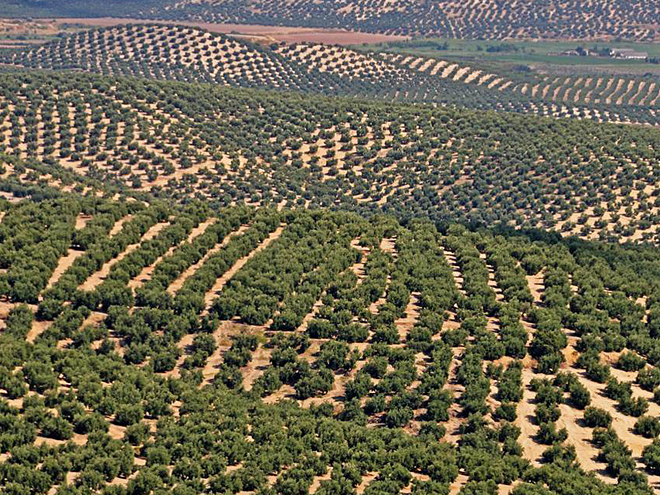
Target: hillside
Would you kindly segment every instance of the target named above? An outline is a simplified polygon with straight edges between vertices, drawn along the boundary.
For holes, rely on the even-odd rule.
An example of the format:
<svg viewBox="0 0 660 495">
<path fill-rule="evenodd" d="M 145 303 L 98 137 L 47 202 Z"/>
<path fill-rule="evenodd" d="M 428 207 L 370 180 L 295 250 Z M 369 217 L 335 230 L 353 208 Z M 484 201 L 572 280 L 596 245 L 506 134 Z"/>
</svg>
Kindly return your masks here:
<svg viewBox="0 0 660 495">
<path fill-rule="evenodd" d="M 502 93 L 531 99 L 534 113 L 546 115 L 569 117 L 574 116 L 600 121 L 613 121 L 617 119 L 635 122 L 653 122 L 660 111 L 660 86 L 657 75 L 650 73 L 610 74 L 606 72 L 592 73 L 575 70 L 576 74 L 545 74 L 533 71 L 510 74 L 474 67 L 470 67 L 467 62 L 394 54 L 382 54 L 383 59 L 422 74 L 484 87 L 490 90 L 492 94 Z"/>
<path fill-rule="evenodd" d="M 660 259 L 657 249 L 531 239 L 523 235 L 497 235 L 453 225 L 440 232 L 422 217 L 406 225 L 381 215 L 370 220 L 343 212 L 233 208 L 214 210 L 194 201 L 183 208 L 64 195 L 58 198 L 2 204 L 0 227 L 0 425 L 0 479 L 5 493 L 77 493 L 88 490 L 115 495 L 146 493 L 331 493 L 569 494 L 644 495 L 660 487 L 657 434 L 660 430 L 658 332 Z"/>
<path fill-rule="evenodd" d="M 601 121 L 659 124 L 660 87 L 653 76 L 595 76 L 553 77 L 530 73 L 499 72 L 470 66 L 465 63 L 432 58 L 361 52 L 341 47 L 312 43 L 287 44 L 283 43 L 257 44 L 241 37 L 223 36 L 192 27 L 159 25 L 129 25 L 102 29 L 93 29 L 62 37 L 44 45 L 0 52 L 0 63 L 11 68 L 22 68 L 94 72 L 109 75 L 129 75 L 164 80 L 217 83 L 221 85 L 336 95 L 347 95 L 416 102 L 429 102 L 445 105 Z"/>
<path fill-rule="evenodd" d="M 470 39 L 510 39 L 514 38 L 535 39 L 541 38 L 583 40 L 619 38 L 629 40 L 657 40 L 660 21 L 660 6 L 653 0 L 595 0 L 590 2 L 550 0 L 542 2 L 527 0 L 500 2 L 493 0 L 480 1 L 432 0 L 421 2 L 410 0 L 380 0 L 376 1 L 356 0 L 308 0 L 286 1 L 264 0 L 112 0 L 70 0 L 63 2 L 56 0 L 6 0 L 0 7 L 0 16 L 79 17 L 123 16 L 147 19 L 196 20 L 204 22 L 318 27 L 427 37 L 431 36 Z"/>
<path fill-rule="evenodd" d="M 534 227 L 589 238 L 658 241 L 659 186 L 658 133 L 656 129 L 453 109 L 225 88 L 218 86 L 91 76 L 82 74 L 0 75 L 0 148 L 6 155 L 3 176 L 49 182 L 44 173 L 56 175 L 73 189 L 77 176 L 88 178 L 79 188 L 95 187 L 89 179 L 184 202 L 191 197 L 210 200 L 213 205 L 250 204 L 348 208 L 363 211 L 386 211 L 405 217 L 420 215 L 439 221 L 463 221 L 484 224 L 504 223 L 520 228 Z"/>
<path fill-rule="evenodd" d="M 19 495 L 660 495 L 660 44 L 660 5 L 650 0 L 110 0 L 4 0 L 0 2 L 0 494 Z M 646 52 L 647 57 L 617 58 L 623 48 Z"/>
</svg>

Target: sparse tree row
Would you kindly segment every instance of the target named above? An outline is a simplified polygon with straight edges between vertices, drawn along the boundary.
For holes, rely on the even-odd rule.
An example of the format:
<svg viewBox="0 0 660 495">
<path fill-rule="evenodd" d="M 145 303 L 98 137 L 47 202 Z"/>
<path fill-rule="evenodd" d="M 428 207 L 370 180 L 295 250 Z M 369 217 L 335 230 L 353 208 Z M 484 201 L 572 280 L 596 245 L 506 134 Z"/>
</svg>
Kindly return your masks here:
<svg viewBox="0 0 660 495">
<path fill-rule="evenodd" d="M 246 225 L 253 217 L 253 212 L 246 208 L 241 209 L 230 209 L 220 212 L 217 219 L 201 234 L 189 242 L 179 245 L 172 253 L 161 260 L 155 267 L 149 279 L 136 290 L 136 305 L 141 306 L 146 306 L 164 309 L 171 305 L 171 298 L 166 291 L 174 281 L 193 265 L 200 262 L 219 244 L 225 241 L 230 234 L 242 225 Z"/>
<path fill-rule="evenodd" d="M 186 202 L 190 196 L 209 200 L 214 208 L 239 204 L 323 207 L 335 205 L 368 213 L 383 209 L 399 217 L 424 216 L 446 223 L 461 219 L 476 224 L 506 224 L 521 228 L 539 228 L 590 238 L 656 242 L 658 219 L 658 151 L 656 130 L 629 126 L 598 126 L 594 124 L 406 105 L 393 109 L 374 102 L 242 91 L 209 86 L 200 92 L 195 85 L 116 79 L 113 85 L 92 76 L 76 75 L 63 79 L 59 76 L 17 75 L 3 77 L 0 115 L 10 136 L 3 144 L 5 151 L 27 160 L 3 159 L 6 170 L 1 186 L 18 192 L 17 182 L 74 184 L 89 192 L 105 183 L 141 198 L 147 190 L 161 198 Z M 52 124 L 39 124 L 50 111 Z M 52 169 L 37 164 L 50 162 Z"/>
<path fill-rule="evenodd" d="M 168 372 L 173 370 L 182 351 L 176 344 L 186 335 L 199 333 L 204 334 L 212 333 L 218 326 L 217 318 L 206 316 L 200 319 L 200 315 L 206 308 L 205 296 L 212 288 L 216 280 L 229 270 L 234 263 L 252 251 L 278 224 L 279 214 L 265 211 L 257 214 L 251 226 L 245 233 L 234 236 L 217 251 L 205 259 L 194 275 L 186 279 L 179 291 L 172 297 L 170 293 L 162 291 L 160 297 L 148 302 L 155 304 L 132 311 L 132 299 L 121 300 L 108 308 L 108 316 L 103 323 L 125 348 L 124 358 L 127 363 L 139 364 L 148 360 L 156 372 Z M 193 353 L 183 363 L 186 369 L 191 370 L 202 365 L 216 347 L 215 342 L 200 335 L 193 343 Z M 246 211 L 238 210 L 228 214 L 229 224 L 240 220 Z M 111 350 L 115 345 L 106 331 L 102 346 Z"/>
<path fill-rule="evenodd" d="M 586 493 L 651 494 L 646 477 L 657 473 L 658 387 L 656 336 L 660 258 L 655 249 L 601 244 L 508 232 L 495 233 L 416 220 L 401 224 L 388 217 L 365 218 L 343 212 L 250 210 L 243 207 L 212 211 L 193 203 L 183 207 L 71 197 L 34 203 L 30 200 L 2 207 L 3 256 L 14 259 L 42 241 L 42 226 L 51 223 L 55 205 L 66 206 L 68 237 L 55 266 L 69 249 L 82 252 L 39 298 L 39 305 L 3 299 L 8 314 L 0 331 L 0 454 L 0 478 L 7 493 L 84 493 L 89 490 L 116 495 L 146 493 L 310 493 L 388 493 L 445 493 L 458 482 L 462 493 L 495 493 L 504 485 L 517 495 Z M 88 306 L 79 287 L 99 272 L 104 274 L 89 293 L 111 282 L 125 288 L 147 267 L 152 267 L 137 296 Z M 580 469 L 583 457 L 563 428 L 573 420 L 594 448 L 594 460 L 617 484 L 607 485 Z M 532 400 L 534 438 L 525 438 L 529 420 L 519 409 Z M 202 233 L 190 239 L 192 225 L 213 219 Z M 538 459 L 529 459 L 528 442 L 540 446 Z M 632 432 L 618 427 L 624 417 L 632 418 Z M 529 278 L 543 285 L 540 294 L 532 294 Z M 645 441 L 643 448 L 630 443 L 630 434 Z M 86 217 L 85 227 L 73 228 L 80 214 Z"/>
<path fill-rule="evenodd" d="M 221 1 L 194 1 L 156 0 L 112 2 L 73 0 L 64 5 L 54 0 L 44 0 L 36 3 L 25 0 L 18 0 L 2 6 L 0 13 L 6 17 L 117 17 L 222 23 L 324 28 L 394 34 L 417 37 L 436 37 L 478 39 L 544 38 L 557 39 L 606 39 L 619 38 L 632 41 L 650 41 L 658 38 L 653 26 L 659 23 L 660 13 L 657 5 L 649 0 L 623 4 L 612 0 L 598 0 L 587 4 L 574 0 L 563 2 L 552 0 L 540 5 L 532 5 L 522 0 L 503 5 L 493 2 L 480 3 L 475 1 L 461 2 L 455 0 L 433 1 L 420 4 L 406 0 L 395 8 L 387 1 L 348 0 L 341 2 L 302 0 L 283 4 L 272 0 L 256 0 L 248 4 L 238 0 Z M 561 8 L 562 16 L 556 15 Z"/>
<path fill-rule="evenodd" d="M 159 221 L 166 221 L 168 214 L 167 209 L 161 206 L 145 209 L 137 204 L 133 208 L 137 209 L 135 215 L 122 225 L 120 231 L 111 237 L 107 235 L 116 221 L 127 212 L 120 209 L 103 215 L 108 221 L 103 229 L 99 231 L 97 223 L 90 225 L 90 232 L 94 234 L 88 245 L 83 256 L 78 257 L 53 286 L 43 293 L 43 300 L 40 304 L 37 316 L 47 319 L 52 319 L 61 312 L 63 302 L 73 300 L 78 289 L 92 274 L 101 269 L 104 264 L 117 257 L 131 244 L 137 243 L 147 230 Z M 81 236 L 88 235 L 81 230 Z"/>
<path fill-rule="evenodd" d="M 444 61 L 437 62 L 443 69 L 429 70 L 425 62 L 413 66 L 406 60 L 425 60 L 418 57 L 369 53 L 323 44 L 273 44 L 268 47 L 253 43 L 246 39 L 216 34 L 196 28 L 173 25 L 145 24 L 86 30 L 55 40 L 42 46 L 0 50 L 0 61 L 10 66 L 32 69 L 83 71 L 112 76 L 131 76 L 151 79 L 286 91 L 339 96 L 345 95 L 414 102 L 429 102 L 460 107 L 602 121 L 658 124 L 657 108 L 660 88 L 649 75 L 625 79 L 618 77 L 556 77 L 522 74 L 474 72 L 478 77 L 470 77 L 470 67 Z M 55 129 L 54 115 L 67 112 L 62 105 L 47 100 L 42 117 L 46 123 L 44 131 L 47 137 L 45 148 L 53 152 L 56 147 L 50 131 Z M 26 145 L 27 151 L 36 151 L 38 130 L 31 118 L 24 122 L 29 128 L 30 140 Z M 69 140 L 61 149 L 62 156 L 80 155 L 82 142 Z M 75 126 L 87 124 L 87 119 L 75 119 Z M 157 174 L 156 168 L 147 170 L 151 178 Z M 95 116 L 101 111 L 92 111 L 92 121 L 99 123 Z M 68 117 L 61 120 L 60 125 L 72 123 Z M 99 134 L 94 134 L 94 142 L 101 142 Z M 172 163 L 164 162 L 167 170 Z"/>
<path fill-rule="evenodd" d="M 574 117 L 603 121 L 617 121 L 619 112 L 624 122 L 628 119 L 636 120 L 646 113 L 655 114 L 660 94 L 660 88 L 651 73 L 636 75 L 632 73 L 624 76 L 607 72 L 597 76 L 585 70 L 573 74 L 551 75 L 530 69 L 526 66 L 518 67 L 521 71 L 511 70 L 504 72 L 487 63 L 483 65 L 472 59 L 469 66 L 454 60 L 444 60 L 433 57 L 416 55 L 415 48 L 441 49 L 443 44 L 432 41 L 416 40 L 412 41 L 383 43 L 376 49 L 383 52 L 374 56 L 375 60 L 381 58 L 419 74 L 433 76 L 437 79 L 453 82 L 456 90 L 460 90 L 460 85 L 470 85 L 485 88 L 495 95 L 499 93 L 520 95 L 520 107 L 539 114 L 557 117 Z M 506 45 L 490 46 L 486 50 L 501 48 L 512 48 Z M 350 60 L 351 52 L 346 52 L 343 57 Z M 358 60 L 352 60 L 353 65 L 360 67 Z"/>
</svg>

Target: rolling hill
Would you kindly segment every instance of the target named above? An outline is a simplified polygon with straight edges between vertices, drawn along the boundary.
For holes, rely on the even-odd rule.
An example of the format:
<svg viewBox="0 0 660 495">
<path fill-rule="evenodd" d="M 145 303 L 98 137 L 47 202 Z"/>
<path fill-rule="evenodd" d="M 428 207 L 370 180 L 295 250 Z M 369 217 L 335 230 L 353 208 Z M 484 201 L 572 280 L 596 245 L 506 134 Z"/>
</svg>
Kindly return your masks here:
<svg viewBox="0 0 660 495">
<path fill-rule="evenodd" d="M 255 205 L 280 204 L 392 212 L 405 217 L 423 215 L 438 221 L 464 221 L 484 224 L 503 223 L 520 228 L 536 227 L 590 238 L 658 241 L 658 173 L 658 133 L 657 129 L 518 115 L 342 98 L 245 90 L 209 85 L 71 74 L 9 74 L 0 76 L 0 144 L 7 163 L 4 175 L 39 179 L 42 172 L 32 172 L 24 167 L 36 167 L 72 180 L 65 172 L 180 201 L 193 197 L 224 205 L 244 203 Z"/>
<path fill-rule="evenodd" d="M 44 45 L 18 50 L 6 50 L 0 53 L 0 63 L 9 68 L 21 68 L 93 72 L 109 75 L 127 75 L 166 80 L 216 83 L 221 85 L 336 95 L 346 95 L 447 105 L 611 122 L 658 124 L 660 120 L 659 108 L 660 88 L 653 77 L 594 76 L 552 77 L 526 73 L 516 74 L 474 68 L 464 63 L 437 59 L 356 51 L 346 48 L 315 43 L 286 44 L 282 43 L 258 44 L 243 38 L 221 35 L 191 27 L 159 25 L 129 25 L 84 31 L 58 39 Z"/>
<path fill-rule="evenodd" d="M 421 1 L 407 0 L 289 0 L 285 1 L 263 0 L 152 0 L 145 1 L 127 0 L 70 0 L 63 3 L 57 0 L 6 0 L 0 7 L 0 16 L 73 17 L 135 17 L 143 19 L 194 20 L 204 22 L 273 25 L 302 26 L 397 34 L 420 37 L 438 37 L 472 39 L 534 39 L 545 38 L 578 40 L 611 39 L 616 38 L 639 41 L 657 40 L 660 21 L 660 9 L 657 3 L 651 0 L 624 1 L 620 0 L 568 1 L 552 0 L 541 2 L 522 0 L 503 2 L 492 0 L 483 1 L 433 0 Z"/>
<path fill-rule="evenodd" d="M 516 60 L 481 60 L 478 51 L 514 48 L 500 42 L 448 50 L 446 41 L 420 40 L 349 48 L 312 42 L 288 43 L 237 33 L 221 35 L 176 22 L 227 22 L 351 29 L 406 35 L 488 39 L 547 38 L 656 40 L 659 12 L 650 0 L 533 1 L 251 0 L 4 0 L 0 16 L 130 16 L 122 26 L 85 30 L 71 23 L 60 35 L 53 26 L 21 47 L 0 50 L 0 492 L 4 495 L 650 495 L 660 494 L 660 91 L 656 75 L 575 68 L 543 70 Z M 559 44 L 552 42 L 536 58 L 542 61 Z"/>
</svg>

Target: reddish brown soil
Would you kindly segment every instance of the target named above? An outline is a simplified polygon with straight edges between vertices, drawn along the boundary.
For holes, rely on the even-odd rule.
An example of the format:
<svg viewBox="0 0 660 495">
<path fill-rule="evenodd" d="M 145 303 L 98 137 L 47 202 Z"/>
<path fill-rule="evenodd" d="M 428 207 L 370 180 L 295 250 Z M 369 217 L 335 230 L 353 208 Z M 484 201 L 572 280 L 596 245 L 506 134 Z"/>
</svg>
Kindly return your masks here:
<svg viewBox="0 0 660 495">
<path fill-rule="evenodd" d="M 106 18 L 61 18 L 56 20 L 59 25 L 66 24 L 82 24 L 90 26 L 105 27 L 129 24 L 141 24 L 150 23 L 182 25 L 204 29 L 214 33 L 247 35 L 257 38 L 263 38 L 267 41 L 282 41 L 291 43 L 306 42 L 317 42 L 329 44 L 341 44 L 345 45 L 365 43 L 376 43 L 409 39 L 403 36 L 367 33 L 328 29 L 314 28 L 249 25 L 205 23 L 201 22 L 179 21 L 174 22 L 170 21 Z"/>
</svg>

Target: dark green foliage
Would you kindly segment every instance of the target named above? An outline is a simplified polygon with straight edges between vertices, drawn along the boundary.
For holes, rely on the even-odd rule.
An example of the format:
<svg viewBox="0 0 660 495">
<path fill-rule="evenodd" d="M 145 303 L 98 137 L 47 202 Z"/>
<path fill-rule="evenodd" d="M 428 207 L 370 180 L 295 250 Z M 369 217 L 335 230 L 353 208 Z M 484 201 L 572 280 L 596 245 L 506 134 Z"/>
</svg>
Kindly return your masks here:
<svg viewBox="0 0 660 495">
<path fill-rule="evenodd" d="M 591 395 L 584 385 L 577 383 L 571 384 L 569 389 L 570 395 L 570 399 L 573 406 L 579 409 L 584 409 L 590 404 L 591 400 Z"/>
<path fill-rule="evenodd" d="M 642 456 L 642 460 L 646 467 L 652 472 L 656 474 L 660 472 L 660 440 L 656 438 L 653 443 L 649 445 L 644 448 Z"/>
<path fill-rule="evenodd" d="M 32 309 L 16 304 L 0 337 L 0 389 L 0 451 L 7 456 L 0 469 L 8 493 L 43 493 L 58 485 L 63 493 L 95 491 L 109 495 L 136 493 L 307 493 L 317 477 L 327 475 L 317 493 L 353 493 L 368 473 L 377 473 L 364 490 L 370 493 L 447 493 L 460 472 L 466 475 L 465 493 L 490 493 L 500 485 L 514 485 L 517 494 L 648 493 L 647 482 L 625 444 L 610 429 L 612 415 L 593 407 L 580 371 L 541 378 L 528 363 L 527 344 L 535 359 L 563 354 L 560 334 L 578 334 L 579 365 L 587 370 L 625 334 L 624 346 L 650 362 L 655 350 L 645 330 L 622 326 L 621 312 L 640 313 L 623 300 L 644 296 L 654 305 L 653 287 L 638 284 L 630 273 L 657 273 L 655 250 L 595 244 L 533 241 L 521 233 L 497 235 L 456 225 L 442 230 L 418 218 L 400 226 L 394 220 L 321 210 L 242 213 L 229 208 L 227 222 L 202 244 L 185 240 L 206 210 L 194 210 L 193 201 L 185 211 L 173 205 L 161 210 L 152 206 L 134 211 L 133 220 L 144 214 L 144 226 L 162 219 L 181 228 L 163 228 L 155 243 L 131 242 L 140 257 L 123 255 L 105 287 L 129 288 L 150 261 L 159 281 L 149 288 L 157 298 L 136 296 L 143 304 L 103 306 L 107 293 L 96 299 L 79 292 L 75 276 L 47 296 L 63 305 L 34 343 L 25 341 L 26 330 L 32 328 Z M 619 483 L 610 487 L 580 470 L 575 451 L 559 420 L 566 407 L 584 408 L 584 425 L 593 429 L 600 459 Z M 634 432 L 651 438 L 659 433 L 658 419 L 644 415 L 647 406 L 631 384 L 609 379 L 604 393 L 618 402 L 621 414 L 640 415 Z M 518 419 L 517 405 L 532 390 L 539 443 L 547 445 L 540 469 L 525 461 Z M 542 305 L 528 301 L 517 261 L 534 251 L 542 251 L 549 290 Z M 217 295 L 209 291 L 239 259 L 250 254 L 283 222 L 282 233 L 249 258 Z M 285 321 L 260 329 L 246 324 L 243 303 L 261 312 L 263 300 L 269 317 L 286 314 Z M 299 324 L 319 300 L 314 319 L 329 335 L 321 341 Z M 250 225 L 206 256 L 190 256 L 191 245 L 207 253 L 247 218 Z M 649 389 L 656 384 L 653 364 L 638 372 L 637 381 Z M 177 292 L 166 291 L 173 279 L 199 262 Z M 367 333 L 359 344 L 340 338 L 349 327 Z M 644 462 L 654 471 L 654 442 L 644 452 Z M 36 435 L 60 441 L 55 445 L 34 446 Z M 459 288 L 451 271 L 457 265 L 464 276 Z M 492 287 L 492 277 L 505 288 L 501 299 Z M 108 486 L 115 478 L 128 479 L 126 488 Z M 76 487 L 63 486 L 70 473 L 76 473 Z M 543 334 L 530 342 L 525 327 Z M 124 430 L 123 438 L 113 441 L 109 434 Z M 208 298 L 219 302 L 207 315 Z M 414 324 L 399 323 L 415 313 Z M 19 410 L 8 401 L 21 397 Z M 92 250 L 95 242 L 81 240 Z"/>
<path fill-rule="evenodd" d="M 634 428 L 634 432 L 647 438 L 652 438 L 657 437 L 660 433 L 660 421 L 658 418 L 649 416 L 642 416 L 636 421 Z"/>
<path fill-rule="evenodd" d="M 586 407 L 584 414 L 584 418 L 585 422 L 589 427 L 594 428 L 598 427 L 601 428 L 606 428 L 610 426 L 612 422 L 612 418 L 609 412 L 595 407 Z"/>
</svg>

